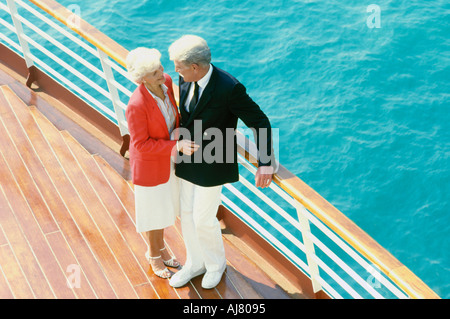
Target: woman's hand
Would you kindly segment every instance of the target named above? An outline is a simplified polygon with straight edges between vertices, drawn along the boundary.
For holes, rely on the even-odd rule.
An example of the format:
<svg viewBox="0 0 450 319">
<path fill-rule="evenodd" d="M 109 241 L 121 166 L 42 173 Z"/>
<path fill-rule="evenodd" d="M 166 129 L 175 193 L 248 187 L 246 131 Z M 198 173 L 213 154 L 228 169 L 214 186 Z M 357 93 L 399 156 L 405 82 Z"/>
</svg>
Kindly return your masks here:
<svg viewBox="0 0 450 319">
<path fill-rule="evenodd" d="M 191 155 L 196 151 L 197 151 L 199 147 L 194 141 L 186 140 L 181 140 L 177 141 L 177 149 L 180 153 L 181 152 L 186 155 Z"/>
</svg>

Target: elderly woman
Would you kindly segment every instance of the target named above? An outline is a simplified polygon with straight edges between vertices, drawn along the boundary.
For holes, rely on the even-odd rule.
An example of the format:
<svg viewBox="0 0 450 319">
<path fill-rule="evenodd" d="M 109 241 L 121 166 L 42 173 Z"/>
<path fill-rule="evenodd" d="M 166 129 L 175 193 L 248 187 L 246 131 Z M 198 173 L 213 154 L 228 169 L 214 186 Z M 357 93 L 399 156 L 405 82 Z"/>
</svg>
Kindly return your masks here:
<svg viewBox="0 0 450 319">
<path fill-rule="evenodd" d="M 198 146 L 194 145 L 191 141 L 177 141 L 173 139 L 173 131 L 179 126 L 180 118 L 176 105 L 171 77 L 164 73 L 164 69 L 160 62 L 161 54 L 157 49 L 137 48 L 129 53 L 126 60 L 128 72 L 138 86 L 131 96 L 126 110 L 126 114 L 130 135 L 130 142 L 129 155 L 135 192 L 136 228 L 138 232 L 144 232 L 149 246 L 146 256 L 155 274 L 162 278 L 169 278 L 173 274 L 165 266 L 178 267 L 179 263 L 170 254 L 165 247 L 164 240 L 164 228 L 173 225 L 179 212 L 179 179 L 174 175 L 173 161 L 178 151 L 188 155 L 195 151 Z"/>
</svg>

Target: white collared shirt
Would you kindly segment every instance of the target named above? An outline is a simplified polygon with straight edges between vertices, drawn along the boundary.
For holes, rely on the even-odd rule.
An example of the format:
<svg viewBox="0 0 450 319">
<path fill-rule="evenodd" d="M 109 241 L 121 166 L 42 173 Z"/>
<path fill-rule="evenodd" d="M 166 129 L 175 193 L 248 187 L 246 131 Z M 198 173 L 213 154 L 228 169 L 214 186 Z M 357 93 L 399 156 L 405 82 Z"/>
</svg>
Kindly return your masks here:
<svg viewBox="0 0 450 319">
<path fill-rule="evenodd" d="M 196 83 L 199 85 L 199 94 L 198 101 L 199 101 L 203 92 L 210 80 L 213 69 L 212 65 L 210 63 L 209 68 L 209 69 L 205 76 Z M 189 113 L 189 105 L 194 93 L 194 82 L 191 82 L 191 83 L 187 99 L 186 98 L 185 107 L 186 109 Z"/>
<path fill-rule="evenodd" d="M 161 87 L 163 90 L 165 97 L 164 101 L 154 94 L 146 87 L 148 91 L 156 101 L 159 108 L 166 122 L 169 134 L 170 135 L 175 127 L 176 121 L 176 115 L 169 97 L 167 93 L 168 89 L 166 85 L 162 83 Z"/>
</svg>

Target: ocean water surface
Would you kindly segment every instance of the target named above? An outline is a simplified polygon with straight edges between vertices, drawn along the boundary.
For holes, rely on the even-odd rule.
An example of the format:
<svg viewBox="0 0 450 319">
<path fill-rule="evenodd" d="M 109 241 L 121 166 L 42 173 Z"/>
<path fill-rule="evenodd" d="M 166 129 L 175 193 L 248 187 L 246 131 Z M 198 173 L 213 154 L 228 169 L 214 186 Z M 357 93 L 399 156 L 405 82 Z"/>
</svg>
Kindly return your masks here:
<svg viewBox="0 0 450 319">
<path fill-rule="evenodd" d="M 410 269 L 443 298 L 450 298 L 450 22 L 450 3 L 444 0 L 417 1 L 387 0 L 364 2 L 353 0 L 306 1 L 294 0 L 219 0 L 215 1 L 181 0 L 145 0 L 141 1 L 109 0 L 86 1 L 58 0 L 66 7 L 76 5 L 81 17 L 129 50 L 142 46 L 157 48 L 163 53 L 162 61 L 166 70 L 174 79 L 178 78 L 167 52 L 169 45 L 183 34 L 196 34 L 205 38 L 212 50 L 213 63 L 234 75 L 246 86 L 250 95 L 268 115 L 273 126 L 279 130 L 278 160 L 352 220 Z M 380 27 L 373 27 L 367 7 L 375 3 L 379 9 Z"/>
</svg>

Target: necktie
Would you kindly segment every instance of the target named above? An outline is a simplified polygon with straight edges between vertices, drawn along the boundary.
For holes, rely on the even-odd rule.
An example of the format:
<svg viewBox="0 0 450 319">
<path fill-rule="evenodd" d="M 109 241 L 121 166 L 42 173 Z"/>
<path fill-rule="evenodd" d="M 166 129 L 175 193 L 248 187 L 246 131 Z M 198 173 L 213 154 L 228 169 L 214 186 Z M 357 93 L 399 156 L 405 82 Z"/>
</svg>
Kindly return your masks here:
<svg viewBox="0 0 450 319">
<path fill-rule="evenodd" d="M 197 82 L 195 82 L 194 93 L 189 105 L 189 112 L 192 113 L 195 108 L 196 105 L 198 101 L 199 91 L 199 87 Z"/>
</svg>

